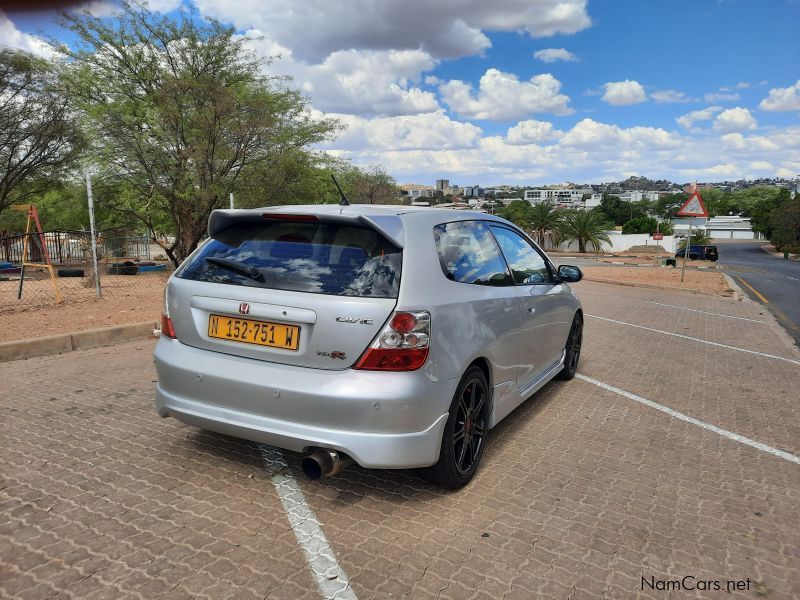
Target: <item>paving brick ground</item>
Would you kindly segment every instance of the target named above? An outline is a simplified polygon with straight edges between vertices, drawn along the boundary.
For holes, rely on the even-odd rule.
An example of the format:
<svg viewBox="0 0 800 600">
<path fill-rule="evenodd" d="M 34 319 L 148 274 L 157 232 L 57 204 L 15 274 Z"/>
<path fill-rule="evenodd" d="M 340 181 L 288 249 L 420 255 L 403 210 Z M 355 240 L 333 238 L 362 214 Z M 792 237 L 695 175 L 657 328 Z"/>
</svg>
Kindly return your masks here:
<svg viewBox="0 0 800 600">
<path fill-rule="evenodd" d="M 750 580 L 749 588 L 734 597 L 800 598 L 800 466 L 687 423 L 580 380 L 550 384 L 493 430 L 483 466 L 474 483 L 461 492 L 442 492 L 408 472 L 369 471 L 354 467 L 329 481 L 299 482 L 358 598 L 645 598 L 729 597 L 716 591 L 673 592 L 642 590 L 642 578 L 669 579 Z M 152 343 L 134 343 L 0 365 L 0 598 L 320 598 L 319 593 L 256 444 L 200 431 L 154 415 Z M 581 373 L 796 455 L 800 452 L 799 365 L 713 346 L 596 318 L 601 317 L 799 360 L 800 353 L 765 312 L 752 302 L 583 282 L 577 286 L 588 316 Z M 299 455 L 286 453 L 289 469 L 298 472 Z"/>
</svg>

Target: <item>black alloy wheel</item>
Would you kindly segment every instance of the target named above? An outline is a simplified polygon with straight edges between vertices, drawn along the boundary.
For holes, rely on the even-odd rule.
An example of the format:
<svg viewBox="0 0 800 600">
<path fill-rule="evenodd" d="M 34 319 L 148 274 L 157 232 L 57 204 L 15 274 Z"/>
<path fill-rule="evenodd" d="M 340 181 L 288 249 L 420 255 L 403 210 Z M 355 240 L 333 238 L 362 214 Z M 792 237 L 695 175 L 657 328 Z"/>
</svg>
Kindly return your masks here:
<svg viewBox="0 0 800 600">
<path fill-rule="evenodd" d="M 565 347 L 565 352 L 564 367 L 557 376 L 558 379 L 565 380 L 569 380 L 573 379 L 577 371 L 582 343 L 583 320 L 580 313 L 576 313 L 567 340 Z"/>
<path fill-rule="evenodd" d="M 436 464 L 423 471 L 426 478 L 433 482 L 448 488 L 457 489 L 469 482 L 476 472 L 485 448 L 489 399 L 489 388 L 483 371 L 477 367 L 470 367 L 462 378 L 452 401 L 450 412 L 444 431 L 439 460 Z"/>
</svg>

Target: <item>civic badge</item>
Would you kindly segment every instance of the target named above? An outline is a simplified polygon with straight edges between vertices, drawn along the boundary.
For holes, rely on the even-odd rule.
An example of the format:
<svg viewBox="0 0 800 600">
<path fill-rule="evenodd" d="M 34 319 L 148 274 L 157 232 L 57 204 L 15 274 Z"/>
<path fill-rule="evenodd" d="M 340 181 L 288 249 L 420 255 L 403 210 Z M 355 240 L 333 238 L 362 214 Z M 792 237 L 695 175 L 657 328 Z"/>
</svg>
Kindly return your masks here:
<svg viewBox="0 0 800 600">
<path fill-rule="evenodd" d="M 246 315 L 250 313 L 250 305 L 247 303 L 240 303 L 239 308 L 239 312 L 244 315 Z"/>
</svg>

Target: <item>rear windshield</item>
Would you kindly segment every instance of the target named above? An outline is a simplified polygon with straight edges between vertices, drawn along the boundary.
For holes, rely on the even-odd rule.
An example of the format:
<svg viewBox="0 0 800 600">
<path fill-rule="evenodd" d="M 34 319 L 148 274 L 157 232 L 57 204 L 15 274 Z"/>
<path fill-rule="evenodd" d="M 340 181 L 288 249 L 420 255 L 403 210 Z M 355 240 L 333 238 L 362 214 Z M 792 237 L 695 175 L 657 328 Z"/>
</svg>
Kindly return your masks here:
<svg viewBox="0 0 800 600">
<path fill-rule="evenodd" d="M 402 256 L 401 251 L 373 229 L 324 223 L 291 222 L 266 219 L 262 221 L 237 224 L 218 232 L 202 246 L 197 255 L 175 275 L 181 278 L 207 282 L 334 295 L 385 298 L 396 298 L 398 294 Z"/>
</svg>

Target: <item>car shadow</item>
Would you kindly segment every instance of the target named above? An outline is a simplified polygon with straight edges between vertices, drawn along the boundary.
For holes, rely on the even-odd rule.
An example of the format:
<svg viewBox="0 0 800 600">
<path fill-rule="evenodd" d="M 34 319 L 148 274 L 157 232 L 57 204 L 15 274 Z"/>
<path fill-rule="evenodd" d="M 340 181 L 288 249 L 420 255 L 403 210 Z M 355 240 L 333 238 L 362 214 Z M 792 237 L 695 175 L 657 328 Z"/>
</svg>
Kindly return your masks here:
<svg viewBox="0 0 800 600">
<path fill-rule="evenodd" d="M 508 444 L 513 443 L 547 405 L 553 402 L 564 383 L 551 381 L 535 394 L 520 405 L 490 432 L 479 472 L 471 484 L 460 490 L 447 490 L 428 482 L 422 477 L 419 469 L 397 470 L 365 469 L 354 463 L 336 476 L 315 481 L 308 480 L 302 471 L 303 454 L 286 450 L 279 451 L 287 464 L 285 468 L 277 467 L 265 460 L 265 452 L 274 451 L 272 447 L 210 431 L 196 429 L 185 438 L 198 451 L 229 463 L 238 473 L 243 469 L 271 476 L 277 472 L 289 472 L 297 478 L 308 492 L 325 496 L 329 502 L 342 505 L 354 504 L 367 497 L 395 503 L 412 503 L 435 499 L 446 495 L 475 492 L 479 489 L 481 473 L 489 470 L 503 467 L 502 457 Z"/>
</svg>

